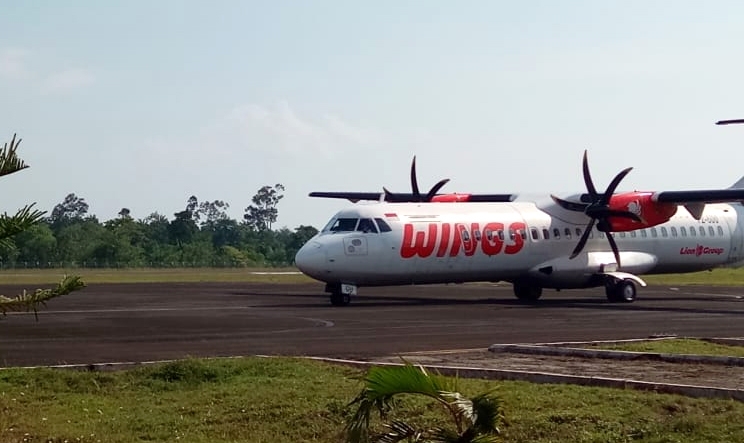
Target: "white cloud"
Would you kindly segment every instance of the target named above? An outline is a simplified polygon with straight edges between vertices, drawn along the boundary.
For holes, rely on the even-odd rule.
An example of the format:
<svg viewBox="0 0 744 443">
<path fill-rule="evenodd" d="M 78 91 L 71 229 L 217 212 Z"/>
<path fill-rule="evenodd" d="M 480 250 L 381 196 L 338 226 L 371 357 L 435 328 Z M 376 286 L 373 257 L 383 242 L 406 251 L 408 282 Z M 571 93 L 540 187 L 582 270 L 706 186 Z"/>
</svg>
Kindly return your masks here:
<svg viewBox="0 0 744 443">
<path fill-rule="evenodd" d="M 53 73 L 46 77 L 43 83 L 42 90 L 49 93 L 62 93 L 81 88 L 92 84 L 95 80 L 95 76 L 91 71 L 86 69 L 74 68 Z"/>
<path fill-rule="evenodd" d="M 262 150 L 279 150 L 285 153 L 295 154 L 304 153 L 328 156 L 341 151 L 379 144 L 382 138 L 376 131 L 348 122 L 337 116 L 325 115 L 315 118 L 301 116 L 284 100 L 270 108 L 255 104 L 242 105 L 233 109 L 222 121 L 223 130 L 230 132 L 237 132 L 241 141 L 253 149 Z"/>
<path fill-rule="evenodd" d="M 27 78 L 31 74 L 27 64 L 28 51 L 21 49 L 11 48 L 0 51 L 0 77 L 15 80 Z"/>
</svg>

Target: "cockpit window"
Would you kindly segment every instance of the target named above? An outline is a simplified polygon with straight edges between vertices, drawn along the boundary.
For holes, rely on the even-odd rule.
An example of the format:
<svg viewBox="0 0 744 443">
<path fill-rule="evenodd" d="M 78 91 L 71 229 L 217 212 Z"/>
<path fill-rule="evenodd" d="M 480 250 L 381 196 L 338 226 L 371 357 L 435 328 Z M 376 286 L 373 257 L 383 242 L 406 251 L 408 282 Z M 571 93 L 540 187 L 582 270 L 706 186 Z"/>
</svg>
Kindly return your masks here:
<svg viewBox="0 0 744 443">
<path fill-rule="evenodd" d="M 330 228 L 330 232 L 347 232 L 354 231 L 357 225 L 358 219 L 356 218 L 338 218 L 333 224 Z"/>
<path fill-rule="evenodd" d="M 359 231 L 366 233 L 376 233 L 378 232 L 376 227 L 371 219 L 364 218 L 360 220 L 359 224 L 356 230 Z"/>
<path fill-rule="evenodd" d="M 375 218 L 375 222 L 376 221 L 379 228 L 380 232 L 391 232 L 392 230 L 390 226 L 381 218 Z"/>
</svg>

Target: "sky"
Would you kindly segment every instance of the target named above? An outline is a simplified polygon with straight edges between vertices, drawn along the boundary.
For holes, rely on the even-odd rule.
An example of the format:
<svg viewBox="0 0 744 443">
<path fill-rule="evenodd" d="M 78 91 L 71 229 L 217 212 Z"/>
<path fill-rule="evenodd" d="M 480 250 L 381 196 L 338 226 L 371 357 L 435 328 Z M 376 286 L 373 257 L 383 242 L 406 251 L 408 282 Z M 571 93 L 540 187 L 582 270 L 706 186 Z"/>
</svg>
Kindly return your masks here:
<svg viewBox="0 0 744 443">
<path fill-rule="evenodd" d="M 226 200 L 230 216 L 240 220 L 260 187 L 280 183 L 286 187 L 275 227 L 322 226 L 335 212 L 352 204 L 347 201 L 309 198 L 310 191 L 410 191 L 409 168 L 415 154 L 420 188 L 427 189 L 442 177 L 452 179 L 442 191 L 491 193 L 582 192 L 581 158 L 586 148 L 595 184 L 602 190 L 620 169 L 635 167 L 618 190 L 662 190 L 726 188 L 744 176 L 744 125 L 715 126 L 718 119 L 744 118 L 744 3 L 738 1 L 636 0 L 495 1 L 383 0 L 373 2 L 276 0 L 44 1 L 9 0 L 0 5 L 0 140 L 8 142 L 15 132 L 23 139 L 18 151 L 30 168 L 0 179 L 0 211 L 12 213 L 29 202 L 48 212 L 71 192 L 84 199 L 101 222 L 114 218 L 124 206 L 139 220 L 157 211 L 171 219 L 193 194 L 201 201 Z"/>
</svg>

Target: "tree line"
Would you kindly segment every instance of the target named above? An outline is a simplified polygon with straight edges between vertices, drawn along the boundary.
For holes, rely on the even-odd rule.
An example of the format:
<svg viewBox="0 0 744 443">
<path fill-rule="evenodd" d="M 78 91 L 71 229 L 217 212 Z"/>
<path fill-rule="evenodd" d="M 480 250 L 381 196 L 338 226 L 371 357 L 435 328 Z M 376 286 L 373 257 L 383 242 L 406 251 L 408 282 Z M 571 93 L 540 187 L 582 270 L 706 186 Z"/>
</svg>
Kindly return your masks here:
<svg viewBox="0 0 744 443">
<path fill-rule="evenodd" d="M 0 267 L 26 267 L 30 268 L 67 267 L 238 267 L 288 266 L 293 264 L 295 254 L 304 243 L 318 232 L 316 228 L 302 225 L 292 230 L 285 228 L 272 231 L 272 224 L 277 221 L 278 212 L 277 205 L 283 196 L 284 185 L 262 186 L 252 199 L 252 204 L 245 208 L 243 220 L 231 219 L 226 212 L 230 205 L 222 200 L 200 201 L 195 195 L 188 198 L 183 210 L 176 213 L 170 218 L 156 211 L 143 219 L 134 219 L 129 208 L 122 208 L 116 218 L 101 223 L 95 215 L 88 214 L 89 205 L 84 199 L 72 193 L 36 223 L 0 244 Z"/>
</svg>

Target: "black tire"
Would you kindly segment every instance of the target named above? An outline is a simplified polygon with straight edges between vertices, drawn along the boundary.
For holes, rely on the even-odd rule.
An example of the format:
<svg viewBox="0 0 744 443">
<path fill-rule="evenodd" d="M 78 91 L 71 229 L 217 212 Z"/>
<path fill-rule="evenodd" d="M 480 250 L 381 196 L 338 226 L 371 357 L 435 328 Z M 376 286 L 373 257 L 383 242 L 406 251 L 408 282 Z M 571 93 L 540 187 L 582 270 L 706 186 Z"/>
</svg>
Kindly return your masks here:
<svg viewBox="0 0 744 443">
<path fill-rule="evenodd" d="M 607 299 L 612 303 L 618 302 L 631 303 L 635 301 L 637 294 L 636 285 L 630 280 L 626 279 L 621 281 L 607 283 L 605 288 Z"/>
<path fill-rule="evenodd" d="M 631 303 L 635 301 L 637 293 L 636 287 L 634 283 L 630 280 L 627 279 L 622 281 L 617 284 L 617 296 L 619 301 L 627 303 Z"/>
<path fill-rule="evenodd" d="M 350 302 L 350 294 L 344 294 L 340 292 L 333 292 L 330 296 L 330 301 L 333 306 L 347 306 Z"/>
<path fill-rule="evenodd" d="M 515 282 L 513 285 L 513 290 L 516 297 L 518 300 L 526 302 L 535 302 L 541 297 L 542 293 L 542 287 L 535 285 L 524 283 Z"/>
</svg>

